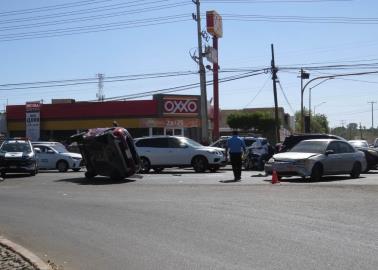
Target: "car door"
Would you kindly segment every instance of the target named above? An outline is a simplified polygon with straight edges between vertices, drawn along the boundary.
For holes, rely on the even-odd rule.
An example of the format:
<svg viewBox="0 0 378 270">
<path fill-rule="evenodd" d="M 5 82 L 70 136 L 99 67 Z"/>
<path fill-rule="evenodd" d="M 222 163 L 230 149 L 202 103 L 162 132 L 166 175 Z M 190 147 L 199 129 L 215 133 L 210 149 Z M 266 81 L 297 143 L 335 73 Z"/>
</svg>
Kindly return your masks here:
<svg viewBox="0 0 378 270">
<path fill-rule="evenodd" d="M 40 152 L 36 155 L 38 160 L 39 168 L 42 169 L 48 169 L 50 168 L 49 163 L 49 156 L 47 152 L 48 147 L 47 146 L 37 145 L 33 147 L 35 147 L 40 149 Z"/>
<path fill-rule="evenodd" d="M 324 174 L 332 174 L 337 173 L 340 169 L 340 165 L 341 159 L 339 153 L 339 145 L 337 141 L 331 141 L 326 149 L 326 151 L 333 151 L 333 153 L 327 154 L 324 156 L 324 160 L 322 162 L 323 164 Z"/>
<path fill-rule="evenodd" d="M 174 137 L 170 137 L 169 139 L 168 137 L 168 142 L 169 148 L 168 148 L 170 164 L 177 165 L 187 165 L 191 163 L 191 159 L 190 150 L 188 146 L 182 141 L 178 138 Z"/>
<path fill-rule="evenodd" d="M 339 172 L 342 173 L 347 173 L 351 172 L 352 169 L 355 161 L 356 160 L 355 155 L 355 151 L 348 143 L 344 142 L 339 142 L 340 156 L 340 163 Z"/>
<path fill-rule="evenodd" d="M 171 161 L 171 159 L 170 155 L 168 151 L 169 150 L 168 143 L 168 139 L 164 137 L 158 137 L 156 138 L 149 138 L 144 140 L 146 140 L 144 144 L 143 155 L 144 155 L 149 159 L 152 166 L 159 165 L 169 165 Z"/>
</svg>

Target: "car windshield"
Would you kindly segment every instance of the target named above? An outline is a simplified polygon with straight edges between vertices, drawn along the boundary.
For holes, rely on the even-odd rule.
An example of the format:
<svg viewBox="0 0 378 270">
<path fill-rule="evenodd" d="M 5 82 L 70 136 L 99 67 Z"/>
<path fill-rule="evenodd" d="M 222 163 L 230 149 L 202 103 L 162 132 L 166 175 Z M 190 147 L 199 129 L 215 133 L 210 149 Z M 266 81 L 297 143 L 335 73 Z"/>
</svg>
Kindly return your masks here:
<svg viewBox="0 0 378 270">
<path fill-rule="evenodd" d="M 368 143 L 365 141 L 349 141 L 350 144 L 355 147 L 369 147 Z"/>
<path fill-rule="evenodd" d="M 328 142 L 326 141 L 302 141 L 292 148 L 289 152 L 293 152 L 310 153 L 320 153 L 320 154 L 324 153 L 328 144 Z"/>
<path fill-rule="evenodd" d="M 188 145 L 196 148 L 203 147 L 203 145 L 191 139 L 187 138 L 181 138 L 180 141 Z"/>
<path fill-rule="evenodd" d="M 1 149 L 1 152 L 27 152 L 27 153 L 31 152 L 31 149 L 29 144 L 25 142 L 4 142 Z"/>
</svg>

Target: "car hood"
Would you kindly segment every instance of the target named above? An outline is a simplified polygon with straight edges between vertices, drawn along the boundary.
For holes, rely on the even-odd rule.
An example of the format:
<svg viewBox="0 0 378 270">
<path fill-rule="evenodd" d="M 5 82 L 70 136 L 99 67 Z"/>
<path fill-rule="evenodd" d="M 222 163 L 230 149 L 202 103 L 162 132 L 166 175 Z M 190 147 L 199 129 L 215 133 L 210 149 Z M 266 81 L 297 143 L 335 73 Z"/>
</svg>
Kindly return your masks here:
<svg viewBox="0 0 378 270">
<path fill-rule="evenodd" d="M 224 152 L 225 150 L 225 149 L 217 147 L 205 146 L 206 147 L 197 148 L 198 150 L 207 151 L 215 151 Z"/>
<path fill-rule="evenodd" d="M 276 160 L 296 160 L 307 159 L 314 156 L 321 155 L 318 153 L 311 153 L 293 152 L 284 152 L 286 153 L 282 153 L 276 154 L 272 157 Z"/>
<path fill-rule="evenodd" d="M 74 158 L 82 158 L 82 155 L 77 153 L 67 152 L 63 153 L 59 153 L 62 155 Z"/>
</svg>

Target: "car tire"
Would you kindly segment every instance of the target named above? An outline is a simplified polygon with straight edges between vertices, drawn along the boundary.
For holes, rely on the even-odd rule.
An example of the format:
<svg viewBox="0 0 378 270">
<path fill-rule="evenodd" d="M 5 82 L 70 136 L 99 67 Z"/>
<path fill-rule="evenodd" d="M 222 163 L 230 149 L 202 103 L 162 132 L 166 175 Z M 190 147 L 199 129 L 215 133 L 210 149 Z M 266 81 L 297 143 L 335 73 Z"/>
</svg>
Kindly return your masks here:
<svg viewBox="0 0 378 270">
<path fill-rule="evenodd" d="M 192 161 L 192 165 L 196 173 L 201 173 L 205 172 L 208 167 L 208 162 L 206 158 L 202 156 L 195 156 Z"/>
<path fill-rule="evenodd" d="M 71 170 L 75 171 L 73 172 L 77 172 L 80 171 L 81 168 L 76 168 Z"/>
<path fill-rule="evenodd" d="M 162 167 L 157 167 L 153 168 L 153 169 L 155 173 L 159 173 L 163 171 L 165 169 Z"/>
<path fill-rule="evenodd" d="M 209 166 L 210 173 L 211 171 L 213 173 L 218 171 L 220 167 L 219 165 L 211 165 L 213 166 Z"/>
<path fill-rule="evenodd" d="M 359 178 L 359 177 L 361 173 L 361 164 L 359 162 L 355 162 L 357 163 L 354 163 L 352 170 L 350 174 L 351 178 L 354 179 Z"/>
<path fill-rule="evenodd" d="M 1 178 L 5 178 L 4 179 L 6 178 L 6 173 L 5 172 L 1 172 Z"/>
<path fill-rule="evenodd" d="M 317 163 L 313 166 L 311 173 L 311 178 L 309 178 L 313 181 L 319 182 L 321 180 L 323 173 L 323 169 L 321 164 Z"/>
<path fill-rule="evenodd" d="M 57 168 L 59 172 L 67 172 L 68 168 L 69 167 L 67 162 L 63 160 L 60 161 L 59 160 L 56 166 L 56 168 Z"/>
<path fill-rule="evenodd" d="M 30 176 L 34 176 L 38 173 L 38 169 L 36 165 L 35 164 L 34 170 L 30 171 Z"/>
<path fill-rule="evenodd" d="M 151 168 L 151 164 L 149 160 L 147 159 L 149 158 L 143 157 L 140 158 L 141 164 L 141 173 L 147 173 L 149 172 Z"/>
</svg>

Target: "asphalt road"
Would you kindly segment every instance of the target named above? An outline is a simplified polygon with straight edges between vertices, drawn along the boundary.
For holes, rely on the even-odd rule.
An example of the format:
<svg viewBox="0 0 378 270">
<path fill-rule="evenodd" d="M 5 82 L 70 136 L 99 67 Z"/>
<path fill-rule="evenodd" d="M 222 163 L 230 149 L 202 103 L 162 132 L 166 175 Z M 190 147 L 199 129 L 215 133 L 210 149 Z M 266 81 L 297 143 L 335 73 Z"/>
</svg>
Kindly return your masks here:
<svg viewBox="0 0 378 270">
<path fill-rule="evenodd" d="M 34 177 L 14 176 L 0 183 L 0 234 L 30 249 L 43 259 L 52 261 L 66 270 L 129 269 L 162 269 L 166 270 L 189 269 L 307 269 L 369 269 L 376 270 L 378 265 L 378 172 L 364 175 L 358 179 L 351 180 L 347 176 L 329 177 L 318 183 L 305 183 L 296 178 L 288 178 L 275 185 L 269 183 L 270 178 L 262 176 L 257 172 L 243 172 L 241 183 L 228 182 L 233 178 L 230 170 L 212 174 L 196 174 L 189 170 L 178 170 L 139 176 L 115 183 L 101 177 L 89 182 L 83 178 L 83 173 L 66 173 L 44 172 Z"/>
</svg>

